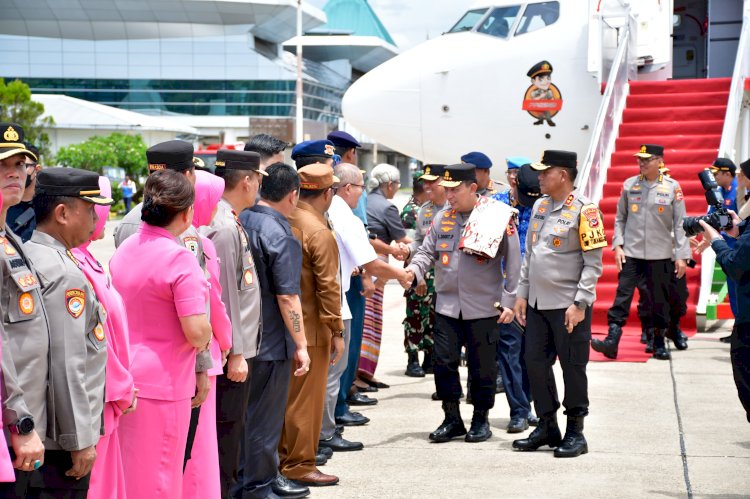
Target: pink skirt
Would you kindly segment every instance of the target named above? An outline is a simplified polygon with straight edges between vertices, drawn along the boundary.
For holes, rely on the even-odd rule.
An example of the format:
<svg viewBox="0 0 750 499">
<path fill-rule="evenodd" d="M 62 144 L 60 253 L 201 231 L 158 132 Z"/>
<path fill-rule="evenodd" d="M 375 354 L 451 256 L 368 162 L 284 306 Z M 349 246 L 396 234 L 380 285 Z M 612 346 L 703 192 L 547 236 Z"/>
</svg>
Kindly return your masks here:
<svg viewBox="0 0 750 499">
<path fill-rule="evenodd" d="M 115 428 L 111 433 L 101 437 L 96 445 L 97 458 L 92 469 L 88 495 L 92 498 L 103 499 L 123 499 L 127 497 L 125 487 L 125 480 L 119 436 L 119 429 Z M 124 419 L 130 416 L 125 414 Z"/>
<path fill-rule="evenodd" d="M 183 477 L 183 498 L 202 499 L 221 499 L 221 493 L 216 422 L 216 376 L 209 376 L 211 387 L 206 400 L 201 407 L 195 438 L 190 459 L 187 463 Z"/>
<path fill-rule="evenodd" d="M 183 468 L 184 455 L 191 414 L 190 399 L 171 401 L 139 398 L 136 411 L 120 418 L 119 429 L 127 496 L 134 499 L 145 498 L 173 498 L 182 496 Z"/>
</svg>

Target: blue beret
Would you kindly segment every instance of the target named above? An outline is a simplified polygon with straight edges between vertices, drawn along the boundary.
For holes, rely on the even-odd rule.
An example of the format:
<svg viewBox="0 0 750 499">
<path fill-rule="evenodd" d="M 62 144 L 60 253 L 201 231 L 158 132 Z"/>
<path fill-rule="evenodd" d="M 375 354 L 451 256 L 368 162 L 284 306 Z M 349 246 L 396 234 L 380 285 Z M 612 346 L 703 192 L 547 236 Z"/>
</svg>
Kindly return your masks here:
<svg viewBox="0 0 750 499">
<path fill-rule="evenodd" d="M 524 165 L 533 163 L 533 160 L 529 158 L 521 156 L 515 156 L 506 158 L 507 166 L 508 170 L 513 169 L 518 169 Z"/>
<path fill-rule="evenodd" d="M 467 163 L 473 164 L 477 169 L 490 169 L 492 166 L 492 162 L 488 156 L 480 152 L 471 152 L 464 155 L 460 158 L 462 162 Z"/>
<path fill-rule="evenodd" d="M 318 140 L 314 141 L 303 141 L 293 147 L 290 158 L 295 159 L 299 157 L 316 156 L 320 156 L 333 157 L 334 153 L 334 144 L 328 140 Z"/>
<path fill-rule="evenodd" d="M 351 135 L 343 131 L 334 131 L 328 134 L 327 139 L 332 142 L 335 146 L 339 147 L 348 148 L 360 148 L 361 144 Z"/>
</svg>

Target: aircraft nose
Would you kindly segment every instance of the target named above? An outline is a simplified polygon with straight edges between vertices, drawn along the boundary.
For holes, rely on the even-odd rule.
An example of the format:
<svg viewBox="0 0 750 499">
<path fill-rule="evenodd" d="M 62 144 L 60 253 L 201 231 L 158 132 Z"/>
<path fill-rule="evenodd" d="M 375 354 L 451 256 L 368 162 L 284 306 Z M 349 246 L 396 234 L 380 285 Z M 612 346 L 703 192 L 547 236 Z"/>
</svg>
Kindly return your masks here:
<svg viewBox="0 0 750 499">
<path fill-rule="evenodd" d="M 421 114 L 420 109 L 420 82 L 419 73 L 414 66 L 406 67 L 401 57 L 396 57 L 371 71 L 360 78 L 345 93 L 342 103 L 342 109 L 345 119 L 363 133 L 403 153 L 422 158 Z"/>
</svg>

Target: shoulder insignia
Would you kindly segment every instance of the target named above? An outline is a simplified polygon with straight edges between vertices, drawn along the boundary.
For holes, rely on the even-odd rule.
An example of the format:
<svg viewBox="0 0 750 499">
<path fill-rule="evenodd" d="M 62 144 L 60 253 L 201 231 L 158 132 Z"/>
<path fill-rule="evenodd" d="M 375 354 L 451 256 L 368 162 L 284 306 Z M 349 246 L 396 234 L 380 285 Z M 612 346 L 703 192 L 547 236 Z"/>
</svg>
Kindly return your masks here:
<svg viewBox="0 0 750 499">
<path fill-rule="evenodd" d="M 3 245 L 5 254 L 9 256 L 14 256 L 18 253 L 17 252 L 14 246 L 10 243 L 6 237 L 0 237 L 0 244 L 2 244 Z"/>
<path fill-rule="evenodd" d="M 601 213 L 597 206 L 593 204 L 587 204 L 582 209 L 580 213 L 579 230 L 579 235 L 581 248 L 584 252 L 592 250 L 606 247 L 607 243 Z"/>
<path fill-rule="evenodd" d="M 199 245 L 198 238 L 193 236 L 187 236 L 182 238 L 183 245 L 189 250 L 197 257 L 199 256 Z"/>
<path fill-rule="evenodd" d="M 80 267 L 80 263 L 70 250 L 66 250 L 66 254 L 68 257 L 68 258 L 72 260 L 74 264 L 78 267 Z"/>
<path fill-rule="evenodd" d="M 38 281 L 34 275 L 29 273 L 17 277 L 16 281 L 23 290 L 28 290 L 28 288 L 32 287 L 38 284 Z"/>
<path fill-rule="evenodd" d="M 98 322 L 96 327 L 95 327 L 93 332 L 95 337 L 99 342 L 104 341 L 105 337 L 105 333 L 104 328 L 101 322 Z"/>
<path fill-rule="evenodd" d="M 684 195 L 682 189 L 678 187 L 678 188 L 675 189 L 675 199 L 676 201 L 680 201 L 684 199 Z"/>
<path fill-rule="evenodd" d="M 508 236 L 512 236 L 514 235 L 516 231 L 515 224 L 511 223 L 509 223 L 506 228 L 506 232 Z"/>
<path fill-rule="evenodd" d="M 65 291 L 66 307 L 72 317 L 77 318 L 81 316 L 85 309 L 85 291 L 74 288 Z"/>
<path fill-rule="evenodd" d="M 564 203 L 565 206 L 571 206 L 575 199 L 575 198 L 574 194 L 570 194 L 566 199 L 566 200 Z"/>
</svg>

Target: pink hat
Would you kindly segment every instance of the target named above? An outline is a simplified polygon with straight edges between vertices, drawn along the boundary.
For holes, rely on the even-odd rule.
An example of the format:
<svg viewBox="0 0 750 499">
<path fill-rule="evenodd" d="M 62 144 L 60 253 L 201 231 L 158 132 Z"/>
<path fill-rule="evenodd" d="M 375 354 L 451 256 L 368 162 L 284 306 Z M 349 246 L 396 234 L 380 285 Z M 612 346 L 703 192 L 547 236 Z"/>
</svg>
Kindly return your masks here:
<svg viewBox="0 0 750 499">
<path fill-rule="evenodd" d="M 195 174 L 196 179 L 195 186 L 195 198 L 194 207 L 193 226 L 198 227 L 210 224 L 213 212 L 217 205 L 224 191 L 224 180 L 208 172 L 196 169 Z"/>
</svg>

